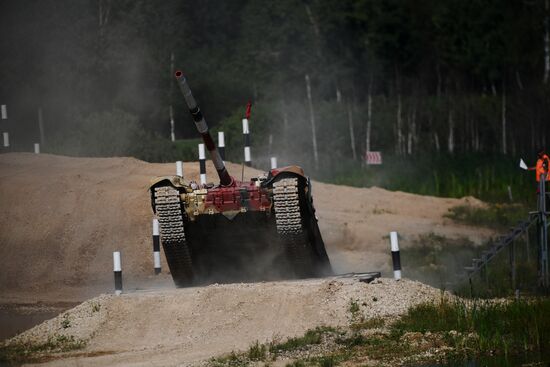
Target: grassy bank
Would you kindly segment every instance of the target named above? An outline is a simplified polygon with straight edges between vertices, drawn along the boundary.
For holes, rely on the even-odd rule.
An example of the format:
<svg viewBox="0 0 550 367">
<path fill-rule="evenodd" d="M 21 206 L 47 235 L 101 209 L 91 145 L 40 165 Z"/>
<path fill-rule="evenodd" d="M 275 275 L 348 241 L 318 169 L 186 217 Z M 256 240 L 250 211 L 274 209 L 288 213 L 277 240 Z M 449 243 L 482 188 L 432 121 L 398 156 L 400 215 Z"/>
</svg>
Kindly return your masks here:
<svg viewBox="0 0 550 367">
<path fill-rule="evenodd" d="M 538 288 L 536 233 L 532 230 L 528 239 L 525 235 L 515 240 L 513 245 L 516 259 L 516 281 L 514 290 L 510 261 L 510 250 L 506 249 L 494 256 L 486 268 L 472 276 L 470 284 L 467 278 L 458 282 L 457 274 L 464 272 L 464 267 L 472 265 L 472 259 L 482 257 L 482 251 L 489 245 L 478 246 L 466 238 L 452 239 L 431 233 L 423 235 L 416 239 L 411 246 L 404 246 L 401 250 L 401 256 L 403 272 L 409 278 L 443 289 L 451 290 L 462 297 L 475 298 L 488 298 L 513 296 L 516 288 L 523 294 L 537 294 L 545 290 Z"/>
<path fill-rule="evenodd" d="M 452 156 L 443 155 L 435 156 L 418 156 L 410 157 L 384 156 L 384 165 L 378 166 L 362 167 L 359 162 L 341 161 L 330 164 L 330 168 L 319 172 L 321 179 L 333 183 L 364 187 L 377 186 L 389 189 L 434 196 L 453 197 L 473 196 L 488 202 L 510 202 L 508 186 L 510 186 L 513 202 L 531 203 L 535 201 L 535 189 L 534 176 L 518 168 L 518 159 L 514 157 L 494 157 L 486 155 L 465 154 Z"/>
<path fill-rule="evenodd" d="M 443 298 L 440 302 L 424 304 L 411 308 L 405 315 L 393 322 L 381 319 L 361 320 L 351 317 L 355 321 L 345 328 L 318 328 L 307 332 L 301 337 L 261 344 L 256 341 L 247 352 L 234 353 L 210 360 L 209 367 L 262 365 L 266 366 L 278 361 L 289 367 L 315 366 L 328 367 L 340 365 L 386 366 L 420 364 L 428 362 L 469 359 L 483 359 L 491 355 L 501 365 L 507 365 L 518 358 L 534 361 L 548 361 L 550 346 L 550 298 L 540 298 L 524 301 L 450 301 Z"/>
<path fill-rule="evenodd" d="M 63 335 L 55 335 L 47 341 L 43 343 L 13 343 L 0 345 L 0 365 L 5 366 L 15 366 L 24 363 L 38 363 L 52 359 L 54 355 L 83 349 L 86 345 L 85 341 L 77 339 L 72 336 L 68 337 Z"/>
</svg>

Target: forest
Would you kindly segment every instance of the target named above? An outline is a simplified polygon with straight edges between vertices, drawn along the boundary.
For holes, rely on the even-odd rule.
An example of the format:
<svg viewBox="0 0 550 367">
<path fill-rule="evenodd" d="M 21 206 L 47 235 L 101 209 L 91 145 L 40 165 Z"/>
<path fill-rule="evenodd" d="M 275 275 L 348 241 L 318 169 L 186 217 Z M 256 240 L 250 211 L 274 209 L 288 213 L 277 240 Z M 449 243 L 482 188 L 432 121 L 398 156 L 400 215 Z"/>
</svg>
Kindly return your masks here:
<svg viewBox="0 0 550 367">
<path fill-rule="evenodd" d="M 133 156 L 150 161 L 196 160 L 197 135 L 172 74 L 176 68 L 184 71 L 212 130 L 226 132 L 229 160 L 242 161 L 242 132 L 240 124 L 248 101 L 253 104 L 251 122 L 253 165 L 266 169 L 269 156 L 276 155 L 282 164 L 301 163 L 316 179 L 360 186 L 374 185 L 426 194 L 453 196 L 472 195 L 491 200 L 508 200 L 508 185 L 523 198 L 534 196 L 533 177 L 516 169 L 521 156 L 532 166 L 536 151 L 546 145 L 550 130 L 550 71 L 549 0 L 278 0 L 211 0 L 193 1 L 171 0 L 19 0 L 0 3 L 0 82 L 0 103 L 8 105 L 8 120 L 0 120 L 1 131 L 10 131 L 12 150 L 31 151 L 32 143 L 40 141 L 44 152 L 84 156 Z M 366 151 L 382 151 L 384 165 L 367 167 L 363 160 Z M 172 142 L 171 119 L 174 127 Z"/>
</svg>

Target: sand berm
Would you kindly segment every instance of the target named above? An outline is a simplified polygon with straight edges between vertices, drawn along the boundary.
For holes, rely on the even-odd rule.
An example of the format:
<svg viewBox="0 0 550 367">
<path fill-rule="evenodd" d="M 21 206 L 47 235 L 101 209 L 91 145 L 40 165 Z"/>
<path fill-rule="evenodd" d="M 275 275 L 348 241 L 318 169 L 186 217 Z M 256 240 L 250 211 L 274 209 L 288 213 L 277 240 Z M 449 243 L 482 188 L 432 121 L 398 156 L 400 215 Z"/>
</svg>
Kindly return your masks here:
<svg viewBox="0 0 550 367">
<path fill-rule="evenodd" d="M 1 303 L 14 303 L 82 301 L 94 297 L 73 309 L 22 334 L 15 339 L 39 342 L 55 335 L 71 335 L 88 343 L 76 358 L 70 354 L 49 363 L 56 365 L 176 365 L 193 363 L 218 354 L 246 348 L 257 339 L 261 342 L 298 335 L 319 325 L 342 325 L 350 321 L 348 309 L 351 300 L 357 300 L 366 316 L 395 316 L 405 311 L 410 305 L 440 296 L 440 291 L 417 282 L 405 281 L 397 283 L 386 278 L 369 285 L 349 279 L 332 279 L 217 285 L 176 290 L 171 283 L 166 266 L 161 277 L 152 276 L 151 213 L 148 185 L 152 177 L 174 174 L 175 164 L 151 164 L 132 158 L 73 158 L 41 154 L 10 153 L 0 155 L 0 285 Z M 445 199 L 421 196 L 375 188 L 354 188 L 314 182 L 314 198 L 321 230 L 336 272 L 389 270 L 390 259 L 387 236 L 390 230 L 399 230 L 403 246 L 410 244 L 420 235 L 432 232 L 452 238 L 463 236 L 479 243 L 492 234 L 486 230 L 457 224 L 444 217 L 449 208 L 461 204 L 482 205 L 475 199 Z M 112 253 L 115 249 L 122 251 L 125 286 L 130 292 L 120 297 L 99 294 L 112 292 Z M 184 170 L 187 180 L 198 180 L 198 163 L 185 161 Z M 215 168 L 208 162 L 207 173 L 210 180 L 216 181 Z M 240 172 L 242 166 L 228 163 L 229 172 Z M 245 178 L 251 177 L 260 171 L 246 167 Z"/>
</svg>

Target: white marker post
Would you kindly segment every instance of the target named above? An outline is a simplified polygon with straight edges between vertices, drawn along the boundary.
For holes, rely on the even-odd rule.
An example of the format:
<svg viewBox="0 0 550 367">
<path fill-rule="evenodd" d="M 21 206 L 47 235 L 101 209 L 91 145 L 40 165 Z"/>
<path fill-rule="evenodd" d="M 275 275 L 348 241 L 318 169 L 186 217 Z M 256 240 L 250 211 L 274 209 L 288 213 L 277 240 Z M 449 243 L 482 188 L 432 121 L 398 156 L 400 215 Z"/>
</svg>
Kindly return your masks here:
<svg viewBox="0 0 550 367">
<path fill-rule="evenodd" d="M 250 143 L 249 122 L 246 118 L 242 120 L 243 131 L 244 141 L 244 159 L 245 163 L 247 166 L 251 166 L 251 156 Z"/>
<path fill-rule="evenodd" d="M 36 154 L 40 154 L 40 144 L 38 143 L 34 143 L 34 153 Z"/>
<path fill-rule="evenodd" d="M 205 152 L 205 146 L 204 144 L 200 144 L 198 145 L 199 153 L 200 174 L 200 181 L 201 185 L 205 185 L 206 183 L 206 173 Z"/>
<path fill-rule="evenodd" d="M 115 293 L 118 297 L 122 292 L 122 276 L 121 259 L 121 255 L 119 251 L 115 251 L 117 252 L 113 252 L 114 275 L 115 287 Z"/>
<path fill-rule="evenodd" d="M 220 131 L 219 133 L 218 131 L 218 148 L 220 156 L 222 160 L 225 164 L 225 145 L 224 132 Z"/>
<path fill-rule="evenodd" d="M 3 147 L 6 149 L 8 149 L 10 145 L 9 142 L 9 133 L 7 132 L 3 132 Z M 7 106 L 5 105 L 1 105 L 1 119 L 3 120 L 7 120 Z"/>
<path fill-rule="evenodd" d="M 183 178 L 183 162 L 181 161 L 177 161 L 176 164 L 176 175 Z"/>
<path fill-rule="evenodd" d="M 10 145 L 9 138 L 9 134 L 8 132 L 4 132 L 3 135 L 3 147 L 7 149 Z"/>
<path fill-rule="evenodd" d="M 271 157 L 271 169 L 273 169 L 277 168 L 277 158 L 275 157 Z"/>
<path fill-rule="evenodd" d="M 393 266 L 394 278 L 396 280 L 400 280 L 401 278 L 401 269 L 400 256 L 398 240 L 398 236 L 397 232 L 393 231 L 390 234 L 391 249 Z"/>
<path fill-rule="evenodd" d="M 154 268 L 154 272 L 156 276 L 161 273 L 160 247 L 159 227 L 159 223 L 158 219 L 154 218 L 152 224 L 153 222 L 153 252 Z"/>
</svg>

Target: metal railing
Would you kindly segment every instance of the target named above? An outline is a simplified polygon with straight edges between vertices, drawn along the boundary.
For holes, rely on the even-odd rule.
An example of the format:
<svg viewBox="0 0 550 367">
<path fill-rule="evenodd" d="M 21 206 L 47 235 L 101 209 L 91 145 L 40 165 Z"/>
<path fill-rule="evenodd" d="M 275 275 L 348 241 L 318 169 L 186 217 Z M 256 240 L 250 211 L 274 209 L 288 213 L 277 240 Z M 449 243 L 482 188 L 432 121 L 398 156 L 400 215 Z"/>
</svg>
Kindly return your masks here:
<svg viewBox="0 0 550 367">
<path fill-rule="evenodd" d="M 546 175 L 542 175 L 539 184 L 539 190 L 537 200 L 537 210 L 530 213 L 526 220 L 521 221 L 505 235 L 490 243 L 486 250 L 482 251 L 480 257 L 472 259 L 471 266 L 464 267 L 464 271 L 456 276 L 458 285 L 467 279 L 472 288 L 472 278 L 478 274 L 482 277 L 485 277 L 485 282 L 489 285 L 488 274 L 488 267 L 491 262 L 496 259 L 497 255 L 507 249 L 509 250 L 509 255 L 510 277 L 512 289 L 517 293 L 518 291 L 517 276 L 516 249 L 515 244 L 520 237 L 525 236 L 527 248 L 525 252 L 528 258 L 530 253 L 529 238 L 529 231 L 532 226 L 536 225 L 537 231 L 536 237 L 537 241 L 538 267 L 538 286 L 548 291 L 549 285 L 548 244 L 548 229 L 549 225 L 548 220 L 547 203 L 549 195 L 546 191 Z"/>
</svg>

